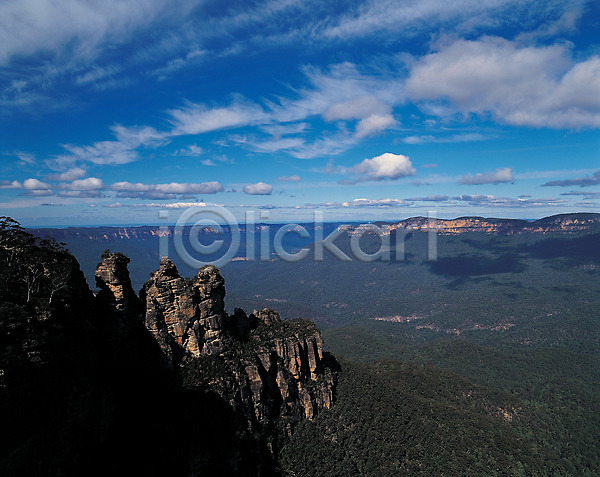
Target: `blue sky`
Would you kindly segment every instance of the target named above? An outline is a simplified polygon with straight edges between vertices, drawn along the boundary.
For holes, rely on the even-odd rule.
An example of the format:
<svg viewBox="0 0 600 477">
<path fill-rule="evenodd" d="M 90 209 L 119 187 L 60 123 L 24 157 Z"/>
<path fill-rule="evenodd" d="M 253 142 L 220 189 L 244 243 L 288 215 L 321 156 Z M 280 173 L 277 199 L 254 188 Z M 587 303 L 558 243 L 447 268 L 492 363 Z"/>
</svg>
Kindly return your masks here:
<svg viewBox="0 0 600 477">
<path fill-rule="evenodd" d="M 471 215 L 530 218 L 568 212 L 600 212 L 600 6 L 597 1 L 459 0 L 338 1 L 306 0 L 251 1 L 105 0 L 6 0 L 0 3 L 0 212 L 29 226 L 157 223 L 160 209 L 168 208 L 173 219 L 190 204 L 222 204 L 240 219 L 247 210 L 266 209 L 272 221 L 310 221 L 315 210 L 322 210 L 326 221 L 397 219 L 434 212 L 440 217 Z"/>
</svg>

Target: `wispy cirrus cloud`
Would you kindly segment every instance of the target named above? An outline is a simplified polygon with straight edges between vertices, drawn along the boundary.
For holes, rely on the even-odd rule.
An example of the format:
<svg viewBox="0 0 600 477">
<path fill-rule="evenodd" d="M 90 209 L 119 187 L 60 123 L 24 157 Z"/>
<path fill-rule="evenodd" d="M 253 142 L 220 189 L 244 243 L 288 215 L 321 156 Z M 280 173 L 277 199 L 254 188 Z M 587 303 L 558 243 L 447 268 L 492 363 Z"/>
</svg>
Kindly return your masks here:
<svg viewBox="0 0 600 477">
<path fill-rule="evenodd" d="M 409 136 L 402 138 L 401 141 L 407 144 L 418 144 L 441 143 L 452 143 L 467 142 L 482 141 L 490 139 L 490 136 L 487 136 L 481 133 L 464 133 L 460 134 L 456 134 L 448 136 L 432 136 L 434 135 Z"/>
</svg>

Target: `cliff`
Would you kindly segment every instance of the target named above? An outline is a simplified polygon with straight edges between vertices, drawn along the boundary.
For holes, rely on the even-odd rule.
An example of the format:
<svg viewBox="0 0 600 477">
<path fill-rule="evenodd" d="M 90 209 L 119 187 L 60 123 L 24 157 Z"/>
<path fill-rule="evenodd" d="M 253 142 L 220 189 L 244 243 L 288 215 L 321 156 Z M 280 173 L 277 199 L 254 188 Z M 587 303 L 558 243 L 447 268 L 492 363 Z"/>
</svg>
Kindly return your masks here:
<svg viewBox="0 0 600 477">
<path fill-rule="evenodd" d="M 231 317 L 225 313 L 225 293 L 224 280 L 216 267 L 208 266 L 202 267 L 194 278 L 188 281 L 180 277 L 174 263 L 163 257 L 159 268 L 144 285 L 141 296 L 145 303 L 145 326 L 159 343 L 167 364 L 181 370 L 186 387 L 215 390 L 233 407 L 246 418 L 248 431 L 264 434 L 269 447 L 275 453 L 278 447 L 275 443 L 283 437 L 279 432 L 266 431 L 276 423 L 289 436 L 295 422 L 304 418 L 311 419 L 322 409 L 332 406 L 334 388 L 333 373 L 323 352 L 321 335 L 312 322 L 305 320 L 282 321 L 277 312 L 267 309 L 249 314 L 237 308 Z"/>
<path fill-rule="evenodd" d="M 406 219 L 396 223 L 388 224 L 391 230 L 416 231 L 435 231 L 440 234 L 455 235 L 471 232 L 479 232 L 509 235 L 527 233 L 535 233 L 546 234 L 556 232 L 573 233 L 600 229 L 600 214 L 588 213 L 579 213 L 577 214 L 564 214 L 551 216 L 534 221 L 477 217 L 461 217 L 453 219 L 431 219 L 424 217 L 415 217 Z"/>
<path fill-rule="evenodd" d="M 185 475 L 277 475 L 277 453 L 300 420 L 313 418 L 318 412 L 333 405 L 335 361 L 322 351 L 321 335 L 312 322 L 301 320 L 281 320 L 273 310 L 225 313 L 225 283 L 216 267 L 203 267 L 192 280 L 183 279 L 170 261 L 164 259 L 138 296 L 132 289 L 127 267 L 129 259 L 122 254 L 105 252 L 96 270 L 97 295 L 90 291 L 75 259 L 56 242 L 35 239 L 14 222 L 0 222 L 0 418 L 4 424 L 0 442 L 0 475 L 104 475 L 108 474 Z"/>
</svg>

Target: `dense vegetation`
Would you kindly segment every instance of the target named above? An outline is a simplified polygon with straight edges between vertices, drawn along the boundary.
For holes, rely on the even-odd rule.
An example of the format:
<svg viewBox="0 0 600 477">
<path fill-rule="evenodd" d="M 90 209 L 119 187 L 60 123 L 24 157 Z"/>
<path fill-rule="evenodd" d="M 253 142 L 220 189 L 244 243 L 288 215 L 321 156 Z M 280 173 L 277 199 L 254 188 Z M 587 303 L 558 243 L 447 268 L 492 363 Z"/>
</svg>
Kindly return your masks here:
<svg viewBox="0 0 600 477">
<path fill-rule="evenodd" d="M 368 365 L 343 362 L 339 380 L 339 398 L 332 410 L 319 416 L 314 422 L 303 423 L 284 449 L 281 461 L 286 475 L 309 476 L 333 476 L 460 475 L 485 476 L 565 475 L 573 470 L 572 466 L 553 455 L 551 449 L 536 446 L 533 442 L 518 433 L 513 422 L 520 420 L 521 408 L 501 393 L 495 393 L 453 374 L 434 368 L 401 363 L 396 361 L 379 361 Z"/>
<path fill-rule="evenodd" d="M 291 475 L 600 475 L 600 236 L 597 229 L 573 233 L 496 235 L 480 232 L 438 237 L 438 261 L 427 261 L 427 233 L 413 233 L 405 239 L 405 255 L 389 262 L 341 262 L 326 253 L 322 263 L 307 259 L 294 264 L 277 260 L 229 263 L 221 270 L 227 282 L 229 306 L 249 309 L 276 308 L 286 318 L 305 317 L 317 320 L 324 331 L 326 348 L 342 360 L 336 406 L 312 422 L 302 424 L 282 453 L 282 470 Z M 142 282 L 157 263 L 158 240 L 150 239 L 117 240 L 109 246 L 132 254 L 134 284 Z M 63 238 L 89 268 L 87 254 L 106 248 L 106 241 L 90 240 L 88 231 L 74 238 L 65 231 Z M 365 236 L 361 243 L 366 251 L 380 246 L 374 237 Z M 349 236 L 341 236 L 335 245 L 348 252 Z M 187 268 L 174 257 L 181 270 Z"/>
</svg>

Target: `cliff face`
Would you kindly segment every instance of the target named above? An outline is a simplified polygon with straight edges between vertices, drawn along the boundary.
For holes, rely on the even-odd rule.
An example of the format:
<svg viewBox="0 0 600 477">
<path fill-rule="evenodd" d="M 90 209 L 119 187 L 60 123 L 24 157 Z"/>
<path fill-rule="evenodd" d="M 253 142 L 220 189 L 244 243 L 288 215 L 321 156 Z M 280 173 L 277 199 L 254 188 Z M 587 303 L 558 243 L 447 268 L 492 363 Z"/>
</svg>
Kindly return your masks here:
<svg viewBox="0 0 600 477">
<path fill-rule="evenodd" d="M 454 219 L 431 219 L 424 217 L 413 217 L 390 225 L 390 230 L 421 231 L 435 231 L 440 234 L 455 235 L 471 232 L 479 232 L 508 235 L 526 233 L 537 233 L 544 234 L 556 232 L 564 232 L 571 233 L 594 230 L 600 228 L 600 214 L 565 214 L 548 217 L 531 222 L 524 220 L 475 217 L 462 217 Z"/>
<path fill-rule="evenodd" d="M 312 322 L 301 320 L 282 321 L 272 310 L 256 311 L 249 315 L 238 309 L 230 317 L 225 311 L 225 283 L 216 267 L 203 267 L 191 281 L 181 278 L 171 261 L 165 259 L 137 297 L 130 284 L 127 256 L 105 252 L 96 270 L 97 296 L 92 295 L 74 258 L 56 244 L 42 246 L 15 226 L 15 230 L 0 230 L 0 386 L 0 417 L 4 431 L 0 437 L 0 475 L 105 475 L 125 473 L 151 475 L 276 475 L 277 453 L 299 420 L 313 418 L 319 411 L 332 405 L 334 386 L 331 358 L 323 354 L 321 336 Z"/>
<path fill-rule="evenodd" d="M 144 286 L 141 295 L 145 303 L 145 325 L 158 343 L 169 366 L 182 370 L 187 388 L 215 390 L 246 420 L 248 432 L 258 432 L 264 435 L 266 445 L 275 453 L 277 448 L 276 442 L 290 433 L 295 422 L 303 418 L 312 419 L 319 411 L 332 405 L 334 388 L 333 374 L 323 354 L 321 335 L 312 322 L 304 320 L 282 321 L 277 312 L 267 309 L 253 312 L 250 316 L 238 309 L 229 317 L 225 312 L 225 293 L 224 280 L 216 267 L 208 266 L 201 268 L 193 279 L 188 281 L 180 277 L 174 264 L 168 258 L 163 258 L 159 268 Z M 277 432 L 271 431 L 275 427 L 280 427 Z"/>
</svg>

